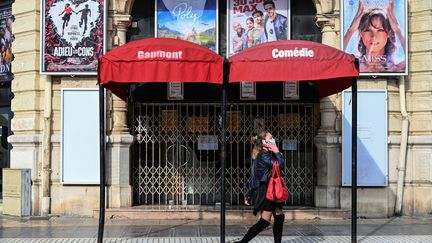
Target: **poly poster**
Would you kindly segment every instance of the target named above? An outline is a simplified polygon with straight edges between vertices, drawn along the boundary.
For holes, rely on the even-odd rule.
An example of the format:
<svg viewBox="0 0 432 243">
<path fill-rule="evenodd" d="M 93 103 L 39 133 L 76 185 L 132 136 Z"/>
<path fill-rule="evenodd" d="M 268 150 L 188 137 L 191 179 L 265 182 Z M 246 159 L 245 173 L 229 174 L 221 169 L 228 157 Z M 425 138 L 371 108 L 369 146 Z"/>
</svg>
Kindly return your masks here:
<svg viewBox="0 0 432 243">
<path fill-rule="evenodd" d="M 189 41 L 203 46 L 213 51 L 218 52 L 217 19 L 217 0 L 196 0 L 192 1 L 176 0 L 157 0 L 156 24 L 156 37 L 174 38 Z"/>
</svg>

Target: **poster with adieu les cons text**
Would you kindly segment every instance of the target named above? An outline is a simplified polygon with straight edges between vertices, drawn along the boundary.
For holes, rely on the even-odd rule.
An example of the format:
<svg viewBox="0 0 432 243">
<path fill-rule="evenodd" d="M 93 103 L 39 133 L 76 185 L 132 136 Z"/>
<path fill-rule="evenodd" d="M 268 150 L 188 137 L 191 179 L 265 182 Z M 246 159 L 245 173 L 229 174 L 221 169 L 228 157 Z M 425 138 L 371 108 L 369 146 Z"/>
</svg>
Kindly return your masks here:
<svg viewBox="0 0 432 243">
<path fill-rule="evenodd" d="M 105 28 L 105 13 L 106 5 L 105 0 L 42 0 L 41 53 L 41 73 L 46 74 L 71 75 L 75 74 L 82 75 L 95 75 L 97 71 L 99 57 L 104 54 L 105 48 L 104 38 Z"/>
</svg>

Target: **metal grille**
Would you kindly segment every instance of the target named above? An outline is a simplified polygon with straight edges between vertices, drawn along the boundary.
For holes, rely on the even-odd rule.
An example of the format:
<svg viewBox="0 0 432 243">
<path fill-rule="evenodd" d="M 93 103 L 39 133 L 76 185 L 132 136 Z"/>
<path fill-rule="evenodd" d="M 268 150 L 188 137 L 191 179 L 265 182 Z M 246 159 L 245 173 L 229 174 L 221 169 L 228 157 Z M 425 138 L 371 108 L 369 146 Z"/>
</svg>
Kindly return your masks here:
<svg viewBox="0 0 432 243">
<path fill-rule="evenodd" d="M 135 142 L 132 147 L 133 159 L 133 182 L 135 203 L 149 205 L 213 205 L 220 201 L 220 188 L 221 182 L 220 159 L 221 109 L 220 104 L 210 103 L 206 104 L 198 103 L 170 103 L 168 104 L 135 104 L 133 117 Z M 313 165 L 314 158 L 313 141 L 316 129 L 316 118 L 317 107 L 313 104 L 265 103 L 238 103 L 229 105 L 227 115 L 227 137 L 226 186 L 226 201 L 232 205 L 243 205 L 244 198 L 250 178 L 251 156 L 252 145 L 250 137 L 263 130 L 269 130 L 277 140 L 280 150 L 284 153 L 287 164 L 285 175 L 290 191 L 290 198 L 287 205 L 312 205 L 314 180 Z M 209 136 L 217 141 L 217 145 L 209 150 L 208 146 L 215 146 L 215 142 L 206 142 Z"/>
</svg>

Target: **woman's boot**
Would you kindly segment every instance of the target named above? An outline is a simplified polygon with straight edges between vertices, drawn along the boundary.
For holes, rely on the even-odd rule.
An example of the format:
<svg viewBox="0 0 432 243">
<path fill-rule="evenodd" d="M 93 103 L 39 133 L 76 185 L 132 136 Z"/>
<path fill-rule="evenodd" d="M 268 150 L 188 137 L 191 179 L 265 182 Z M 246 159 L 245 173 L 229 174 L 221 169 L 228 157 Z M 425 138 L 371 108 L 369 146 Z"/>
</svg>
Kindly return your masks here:
<svg viewBox="0 0 432 243">
<path fill-rule="evenodd" d="M 270 225 L 270 222 L 269 222 L 262 218 L 260 218 L 260 220 L 250 228 L 246 234 L 241 241 L 238 242 L 241 243 L 246 243 L 250 241 L 251 240 L 263 230 Z"/>
<path fill-rule="evenodd" d="M 281 243 L 283 230 L 283 224 L 285 219 L 285 215 L 283 214 L 279 215 L 275 215 L 274 218 L 273 230 L 274 240 L 275 243 Z"/>
</svg>

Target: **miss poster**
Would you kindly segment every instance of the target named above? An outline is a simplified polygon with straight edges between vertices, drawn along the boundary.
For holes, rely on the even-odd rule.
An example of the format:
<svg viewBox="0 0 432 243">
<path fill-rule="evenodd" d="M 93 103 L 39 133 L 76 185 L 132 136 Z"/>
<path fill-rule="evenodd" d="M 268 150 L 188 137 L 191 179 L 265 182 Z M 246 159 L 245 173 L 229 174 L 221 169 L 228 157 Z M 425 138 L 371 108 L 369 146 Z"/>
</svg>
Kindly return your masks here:
<svg viewBox="0 0 432 243">
<path fill-rule="evenodd" d="M 370 75 L 374 76 L 385 75 L 405 75 L 408 73 L 407 46 L 407 4 L 406 0 L 342 0 L 342 7 L 342 40 L 343 50 L 348 53 L 353 54 L 359 59 L 360 69 L 361 75 Z"/>
<path fill-rule="evenodd" d="M 41 73 L 46 74 L 64 74 L 71 75 L 75 74 L 82 75 L 93 75 L 97 74 L 98 59 L 105 52 L 104 33 L 105 27 L 104 23 L 105 13 L 105 0 L 42 0 L 42 17 L 41 38 L 42 42 L 41 51 Z"/>
</svg>

